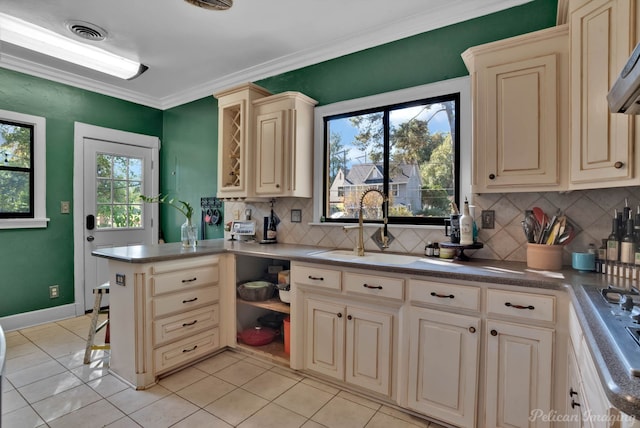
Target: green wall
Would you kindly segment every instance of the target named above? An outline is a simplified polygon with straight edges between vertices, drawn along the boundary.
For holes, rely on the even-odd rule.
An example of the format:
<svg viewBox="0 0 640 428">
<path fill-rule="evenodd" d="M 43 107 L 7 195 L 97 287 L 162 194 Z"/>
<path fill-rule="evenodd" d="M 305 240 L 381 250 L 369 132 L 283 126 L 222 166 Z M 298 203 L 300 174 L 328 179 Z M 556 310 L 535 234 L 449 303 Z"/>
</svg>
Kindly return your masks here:
<svg viewBox="0 0 640 428">
<path fill-rule="evenodd" d="M 194 208 L 194 220 L 198 225 L 199 237 L 201 233 L 201 221 L 200 197 L 215 197 L 217 188 L 217 114 L 217 101 L 211 96 L 164 111 L 164 128 L 161 155 L 161 178 L 160 187 L 164 194 L 189 202 Z M 180 241 L 180 226 L 184 221 L 184 216 L 170 206 L 161 205 L 161 227 L 167 243 Z M 223 222 L 218 226 L 205 226 L 205 238 L 210 239 L 223 237 Z"/>
<path fill-rule="evenodd" d="M 31 229 L 0 230 L 0 317 L 31 311 L 74 302 L 73 218 L 73 214 L 60 214 L 60 200 L 73 201 L 73 165 L 74 121 L 162 137 L 162 111 L 0 68 L 0 109 L 46 117 L 46 210 L 50 221 L 47 228 Z M 60 284 L 60 297 L 54 300 L 49 299 L 48 287 L 54 284 Z"/>
<path fill-rule="evenodd" d="M 158 110 L 7 70 L 0 69 L 0 109 L 47 117 L 47 215 L 52 219 L 46 229 L 0 230 L 0 293 L 0 317 L 16 314 L 73 302 L 73 238 L 72 215 L 59 215 L 59 201 L 72 199 L 73 157 L 73 121 L 157 136 L 162 138 L 160 181 L 161 191 L 191 202 L 199 215 L 199 197 L 215 195 L 217 154 L 217 101 L 211 96 L 163 112 Z M 438 81 L 468 74 L 459 55 L 468 47 L 548 27 L 555 24 L 557 0 L 536 0 L 530 3 L 498 13 L 415 36 L 255 82 L 275 93 L 290 90 L 300 91 L 319 101 L 320 105 Z M 179 240 L 179 226 L 182 221 L 173 209 L 164 205 L 161 209 L 161 227 L 168 243 Z M 52 301 L 48 296 L 48 286 L 52 284 L 61 284 L 61 297 Z M 222 236 L 221 229 L 207 227 L 207 239 Z"/>
</svg>

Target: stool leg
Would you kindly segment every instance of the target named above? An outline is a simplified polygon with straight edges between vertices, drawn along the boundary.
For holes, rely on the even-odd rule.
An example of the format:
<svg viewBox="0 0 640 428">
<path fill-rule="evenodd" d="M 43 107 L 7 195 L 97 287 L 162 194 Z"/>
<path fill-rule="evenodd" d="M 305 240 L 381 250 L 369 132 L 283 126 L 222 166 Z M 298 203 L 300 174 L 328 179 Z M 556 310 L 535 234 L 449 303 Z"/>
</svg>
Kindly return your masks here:
<svg viewBox="0 0 640 428">
<path fill-rule="evenodd" d="M 91 350 L 94 340 L 96 332 L 96 328 L 100 309 L 102 294 L 97 292 L 96 295 L 91 322 L 89 333 L 87 341 L 83 363 L 88 365 L 90 361 Z"/>
</svg>

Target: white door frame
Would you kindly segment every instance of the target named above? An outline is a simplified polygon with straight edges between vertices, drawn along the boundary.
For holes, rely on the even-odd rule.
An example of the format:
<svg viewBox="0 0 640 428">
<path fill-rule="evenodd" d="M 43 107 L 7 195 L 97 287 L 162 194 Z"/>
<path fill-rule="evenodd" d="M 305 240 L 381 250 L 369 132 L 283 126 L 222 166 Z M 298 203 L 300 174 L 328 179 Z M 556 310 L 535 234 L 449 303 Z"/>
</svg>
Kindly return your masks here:
<svg viewBox="0 0 640 428">
<path fill-rule="evenodd" d="M 74 292 L 75 312 L 76 316 L 84 314 L 86 310 L 84 292 L 84 226 L 84 194 L 83 190 L 84 164 L 84 139 L 88 138 L 118 143 L 124 141 L 128 144 L 152 149 L 152 160 L 154 167 L 154 171 L 158 171 L 159 161 L 160 139 L 157 137 L 123 131 L 76 122 L 74 122 L 74 165 L 73 188 L 73 206 L 74 262 Z M 159 176 L 156 180 L 156 174 L 152 174 L 151 181 L 152 196 L 159 193 Z M 153 242 L 157 242 L 159 226 L 158 221 L 154 220 L 152 224 L 152 236 Z M 158 204 L 152 204 L 152 218 L 158 220 Z"/>
</svg>

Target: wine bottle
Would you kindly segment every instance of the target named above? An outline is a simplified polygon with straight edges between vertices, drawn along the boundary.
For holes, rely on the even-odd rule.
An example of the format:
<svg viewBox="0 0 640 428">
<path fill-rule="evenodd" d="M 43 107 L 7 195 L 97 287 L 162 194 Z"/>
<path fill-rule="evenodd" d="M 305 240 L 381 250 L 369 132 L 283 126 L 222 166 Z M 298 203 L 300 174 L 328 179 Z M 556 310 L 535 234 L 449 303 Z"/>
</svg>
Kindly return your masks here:
<svg viewBox="0 0 640 428">
<path fill-rule="evenodd" d="M 611 233 L 608 238 L 607 243 L 607 261 L 612 262 L 618 261 L 620 255 L 619 253 L 620 249 L 619 240 L 619 236 L 618 217 L 616 212 L 612 221 L 612 229 Z"/>
<path fill-rule="evenodd" d="M 620 261 L 624 263 L 631 264 L 635 263 L 635 251 L 634 228 L 634 220 L 629 216 L 626 223 L 626 231 L 623 237 L 621 242 L 620 255 Z"/>
<path fill-rule="evenodd" d="M 465 199 L 463 213 L 459 220 L 460 226 L 460 245 L 471 245 L 474 243 L 473 236 L 473 218 L 471 217 L 468 202 L 466 198 Z"/>
</svg>

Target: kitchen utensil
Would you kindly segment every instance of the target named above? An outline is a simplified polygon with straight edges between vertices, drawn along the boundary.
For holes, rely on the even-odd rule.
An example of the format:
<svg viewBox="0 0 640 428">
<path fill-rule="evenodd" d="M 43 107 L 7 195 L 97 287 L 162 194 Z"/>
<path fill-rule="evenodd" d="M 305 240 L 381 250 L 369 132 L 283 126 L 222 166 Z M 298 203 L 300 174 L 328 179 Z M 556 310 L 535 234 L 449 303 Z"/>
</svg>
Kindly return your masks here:
<svg viewBox="0 0 640 428">
<path fill-rule="evenodd" d="M 290 285 L 288 284 L 278 284 L 277 286 L 280 300 L 284 303 L 290 303 L 291 299 L 290 294 Z"/>
<path fill-rule="evenodd" d="M 262 346 L 270 343 L 276 338 L 277 332 L 270 328 L 266 327 L 256 326 L 256 327 L 243 330 L 242 332 L 238 333 L 238 339 L 244 343 L 251 346 Z"/>
<path fill-rule="evenodd" d="M 562 257 L 563 247 L 559 245 L 552 245 L 529 243 L 527 246 L 527 266 L 532 269 L 551 270 L 560 270 L 562 267 Z"/>
<path fill-rule="evenodd" d="M 252 301 L 264 301 L 269 299 L 273 296 L 275 288 L 275 284 L 265 281 L 254 281 L 241 284 L 237 287 L 238 294 L 243 300 Z"/>
<path fill-rule="evenodd" d="M 532 211 L 537 221 L 542 227 L 542 228 L 546 227 L 547 224 L 549 219 L 545 213 L 541 208 L 537 207 L 532 207 Z"/>
</svg>

